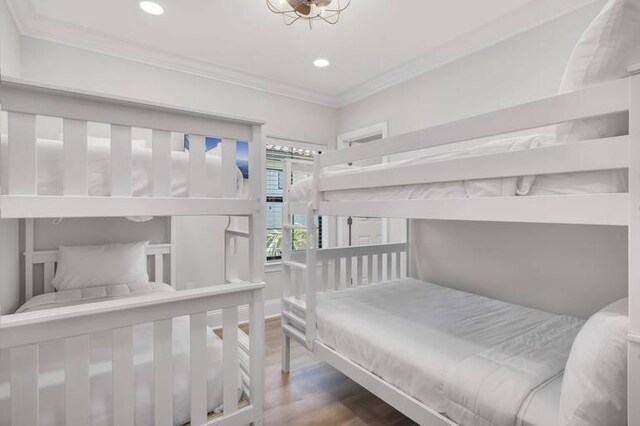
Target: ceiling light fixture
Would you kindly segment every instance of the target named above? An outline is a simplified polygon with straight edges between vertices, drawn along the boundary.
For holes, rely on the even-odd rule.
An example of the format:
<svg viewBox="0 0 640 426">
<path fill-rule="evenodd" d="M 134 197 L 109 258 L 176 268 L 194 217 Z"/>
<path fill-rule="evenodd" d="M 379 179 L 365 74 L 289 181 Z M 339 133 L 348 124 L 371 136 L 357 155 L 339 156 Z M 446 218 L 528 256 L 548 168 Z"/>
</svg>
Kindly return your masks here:
<svg viewBox="0 0 640 426">
<path fill-rule="evenodd" d="M 340 18 L 341 13 L 349 6 L 351 0 L 266 0 L 267 6 L 271 12 L 282 15 L 286 25 L 291 25 L 298 21 L 307 21 L 311 29 L 314 21 L 323 21 L 333 25 L 337 23 Z"/>
<path fill-rule="evenodd" d="M 330 61 L 327 59 L 323 58 L 319 58 L 315 60 L 314 59 L 313 65 L 319 68 L 324 68 L 329 66 L 330 65 Z"/>
<path fill-rule="evenodd" d="M 147 13 L 154 15 L 162 15 L 164 12 L 164 8 L 159 4 L 155 2 L 151 1 L 141 1 L 139 4 L 141 9 Z"/>
</svg>

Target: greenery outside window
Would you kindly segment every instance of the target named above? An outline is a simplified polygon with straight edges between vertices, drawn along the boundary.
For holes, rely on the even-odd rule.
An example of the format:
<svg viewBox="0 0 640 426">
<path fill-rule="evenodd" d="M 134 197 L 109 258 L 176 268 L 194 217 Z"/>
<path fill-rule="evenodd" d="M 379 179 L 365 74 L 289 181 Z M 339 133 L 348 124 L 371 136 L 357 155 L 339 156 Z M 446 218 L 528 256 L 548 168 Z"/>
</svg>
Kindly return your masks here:
<svg viewBox="0 0 640 426">
<path fill-rule="evenodd" d="M 312 165 L 315 152 L 306 149 L 287 147 L 275 145 L 267 145 L 266 158 L 266 225 L 267 229 L 266 248 L 266 258 L 268 262 L 279 261 L 282 256 L 282 218 L 285 176 L 284 172 L 286 159 L 292 159 L 299 163 L 306 163 Z M 292 230 L 292 248 L 297 250 L 306 248 L 306 230 Z M 293 172 L 290 178 L 293 182 L 310 176 L 310 172 Z M 296 225 L 306 226 L 306 215 L 297 215 L 293 218 Z M 322 235 L 321 222 L 320 218 L 315 218 L 318 231 L 318 237 Z M 317 239 L 321 246 L 321 238 Z"/>
</svg>

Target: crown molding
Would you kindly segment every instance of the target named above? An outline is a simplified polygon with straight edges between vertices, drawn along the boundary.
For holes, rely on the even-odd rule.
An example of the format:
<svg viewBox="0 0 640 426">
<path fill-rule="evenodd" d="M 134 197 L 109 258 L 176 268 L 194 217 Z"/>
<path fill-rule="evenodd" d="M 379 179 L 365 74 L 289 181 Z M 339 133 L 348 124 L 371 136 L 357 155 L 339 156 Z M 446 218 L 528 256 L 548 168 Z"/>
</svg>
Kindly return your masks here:
<svg viewBox="0 0 640 426">
<path fill-rule="evenodd" d="M 396 68 L 336 95 L 314 91 L 217 64 L 169 52 L 142 44 L 37 14 L 30 0 L 6 0 L 20 33 L 25 36 L 61 44 L 193 75 L 333 108 L 340 108 L 358 101 L 486 48 L 557 18 L 602 0 L 534 0 L 496 20 Z"/>
<path fill-rule="evenodd" d="M 602 0 L 534 0 L 522 7 L 505 15 L 497 20 L 500 24 L 490 23 L 468 33 L 426 54 L 385 73 L 345 91 L 338 96 L 337 104 L 340 108 L 407 81 L 433 70 L 494 45 L 572 12 L 583 8 Z"/>
<path fill-rule="evenodd" d="M 232 68 L 186 56 L 172 53 L 116 36 L 108 35 L 88 28 L 47 17 L 37 14 L 30 1 L 20 0 L 6 0 L 18 28 L 22 36 L 39 39 L 142 63 L 248 88 L 334 108 L 337 107 L 335 96 L 266 78 Z"/>
</svg>

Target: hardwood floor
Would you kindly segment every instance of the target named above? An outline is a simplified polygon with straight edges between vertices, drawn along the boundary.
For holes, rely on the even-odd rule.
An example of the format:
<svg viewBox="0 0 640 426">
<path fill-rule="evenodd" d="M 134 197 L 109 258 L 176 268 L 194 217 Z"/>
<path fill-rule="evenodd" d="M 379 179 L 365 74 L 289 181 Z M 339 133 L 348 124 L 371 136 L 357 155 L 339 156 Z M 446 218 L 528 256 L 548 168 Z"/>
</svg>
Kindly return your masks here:
<svg viewBox="0 0 640 426">
<path fill-rule="evenodd" d="M 264 418 L 267 425 L 416 425 L 412 421 L 327 364 L 316 361 L 311 353 L 297 343 L 292 342 L 291 371 L 289 375 L 281 373 L 281 338 L 280 319 L 269 319 L 266 324 L 266 351 L 265 406 Z"/>
</svg>

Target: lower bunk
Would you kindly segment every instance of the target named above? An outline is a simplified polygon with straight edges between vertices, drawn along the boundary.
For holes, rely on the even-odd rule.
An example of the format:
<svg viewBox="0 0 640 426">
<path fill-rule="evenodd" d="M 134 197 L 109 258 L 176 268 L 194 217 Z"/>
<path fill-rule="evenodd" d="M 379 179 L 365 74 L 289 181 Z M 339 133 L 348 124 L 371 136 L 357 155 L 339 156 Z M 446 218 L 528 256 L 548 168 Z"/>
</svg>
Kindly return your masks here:
<svg viewBox="0 0 640 426">
<path fill-rule="evenodd" d="M 57 291 L 32 298 L 14 314 L 0 317 L 0 424 L 31 425 L 111 425 L 161 425 L 210 424 L 241 425 L 261 422 L 263 340 L 262 297 L 263 284 L 242 283 L 179 291 L 160 283 L 139 283 Z M 221 309 L 223 313 L 223 340 L 209 327 L 207 313 Z M 238 307 L 249 305 L 249 336 L 238 327 Z"/>
<path fill-rule="evenodd" d="M 585 323 L 583 319 L 553 314 L 456 290 L 409 278 L 401 278 L 388 281 L 318 293 L 316 301 L 316 334 L 311 348 L 315 354 L 421 425 L 483 425 L 551 426 L 562 424 L 593 424 L 560 422 L 562 388 L 567 386 L 564 372 L 571 352 L 578 365 L 586 356 L 573 344 Z M 626 376 L 626 328 L 620 332 L 619 346 L 611 345 L 607 349 L 613 359 L 623 358 L 624 362 L 606 364 L 607 369 L 598 373 L 579 368 L 571 373 L 591 383 L 597 383 L 597 373 L 615 377 Z M 303 341 L 306 331 L 295 318 L 304 319 L 307 315 L 304 300 L 287 298 L 285 336 L 288 344 L 291 337 Z M 626 299 L 602 314 L 606 319 L 615 314 L 626 324 Z M 626 413 L 626 391 L 623 399 L 607 394 L 601 404 L 617 405 L 617 411 Z M 591 405 L 577 411 L 597 410 L 601 407 Z M 566 409 L 562 414 L 565 419 L 573 415 Z M 284 360 L 286 371 L 289 360 Z"/>
</svg>

